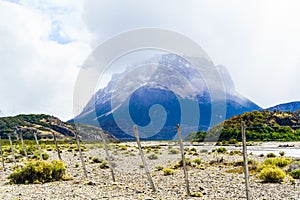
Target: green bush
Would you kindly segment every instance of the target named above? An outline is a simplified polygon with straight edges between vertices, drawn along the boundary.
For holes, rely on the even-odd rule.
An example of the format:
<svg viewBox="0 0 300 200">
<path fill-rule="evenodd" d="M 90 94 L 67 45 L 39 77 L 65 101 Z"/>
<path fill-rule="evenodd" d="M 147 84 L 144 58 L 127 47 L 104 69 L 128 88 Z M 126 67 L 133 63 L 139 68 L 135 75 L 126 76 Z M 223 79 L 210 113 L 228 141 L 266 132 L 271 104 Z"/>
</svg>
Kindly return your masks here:
<svg viewBox="0 0 300 200">
<path fill-rule="evenodd" d="M 285 155 L 285 151 L 279 151 L 280 156 L 284 156 Z"/>
<path fill-rule="evenodd" d="M 270 166 L 269 167 L 265 167 L 259 174 L 258 177 L 262 180 L 266 182 L 282 182 L 286 175 L 283 170 L 278 167 Z"/>
<path fill-rule="evenodd" d="M 29 158 L 39 160 L 40 158 L 40 154 L 37 150 L 34 154 L 35 155 L 33 155 Z M 49 154 L 48 154 L 44 152 L 42 152 L 42 159 L 44 160 L 48 160 L 49 158 Z"/>
<path fill-rule="evenodd" d="M 157 171 L 160 171 L 164 169 L 165 168 L 161 165 L 159 165 L 155 167 Z"/>
<path fill-rule="evenodd" d="M 278 157 L 274 158 L 269 158 L 264 161 L 263 164 L 268 165 L 273 165 L 279 167 L 284 167 L 292 163 L 292 160 L 288 158 L 281 157 Z"/>
<path fill-rule="evenodd" d="M 143 169 L 144 168 L 146 167 L 142 164 L 140 164 L 139 167 Z"/>
<path fill-rule="evenodd" d="M 237 144 L 238 142 L 238 140 L 236 139 L 230 139 L 228 143 L 231 144 Z"/>
<path fill-rule="evenodd" d="M 108 161 L 107 161 L 103 159 L 102 160 L 101 164 L 100 162 L 100 167 L 101 169 L 105 169 L 109 168 L 109 166 Z"/>
<path fill-rule="evenodd" d="M 242 159 L 239 160 L 234 163 L 234 166 L 243 166 L 244 164 L 244 160 Z M 250 165 L 257 164 L 257 162 L 255 162 L 252 158 L 248 158 L 248 164 Z"/>
<path fill-rule="evenodd" d="M 197 149 L 194 147 L 190 149 L 190 151 L 197 152 Z"/>
<path fill-rule="evenodd" d="M 277 156 L 273 153 L 268 153 L 267 156 L 268 158 L 272 158 Z"/>
<path fill-rule="evenodd" d="M 28 155 L 32 155 L 33 154 L 37 151 L 37 147 L 34 145 L 30 145 L 29 148 L 28 146 L 26 150 Z"/>
<path fill-rule="evenodd" d="M 228 150 L 224 147 L 218 147 L 220 148 L 213 149 L 212 152 L 222 153 L 226 153 L 227 151 Z"/>
<path fill-rule="evenodd" d="M 155 154 L 150 154 L 152 155 L 148 156 L 148 159 L 153 160 L 159 159 L 157 158 L 159 157 Z"/>
<path fill-rule="evenodd" d="M 242 152 L 239 150 L 234 150 L 230 151 L 229 155 L 242 155 Z"/>
<path fill-rule="evenodd" d="M 162 171 L 165 176 L 169 175 L 173 175 L 175 172 L 176 171 L 170 168 L 165 168 L 163 169 L 162 170 Z"/>
<path fill-rule="evenodd" d="M 172 167 L 175 169 L 182 167 L 183 167 L 183 161 L 181 158 L 180 161 L 179 161 Z M 190 159 L 186 158 L 185 159 L 186 166 L 191 166 L 192 165 L 192 161 Z"/>
<path fill-rule="evenodd" d="M 179 150 L 177 149 L 172 148 L 169 150 L 169 154 L 178 154 L 179 152 Z"/>
<path fill-rule="evenodd" d="M 202 162 L 203 161 L 199 158 L 196 158 L 192 161 L 198 165 L 200 165 Z"/>
<path fill-rule="evenodd" d="M 292 177 L 296 179 L 300 179 L 300 169 L 295 169 L 297 170 L 293 170 L 290 172 L 289 173 Z"/>
<path fill-rule="evenodd" d="M 10 179 L 11 183 L 20 184 L 41 183 L 49 182 L 53 181 L 62 180 L 64 175 L 65 175 L 65 166 L 63 162 L 55 160 L 51 162 L 43 161 L 35 161 L 27 162 L 24 167 L 19 168 L 15 170 L 12 174 L 10 174 L 8 178 Z"/>
<path fill-rule="evenodd" d="M 124 151 L 128 150 L 127 146 L 125 145 L 121 145 L 120 144 L 119 149 Z"/>
<path fill-rule="evenodd" d="M 203 194 L 200 192 L 193 192 L 192 194 L 191 192 L 191 197 L 203 197 Z"/>
<path fill-rule="evenodd" d="M 42 156 L 43 160 L 48 160 L 50 156 L 48 155 L 50 154 L 48 154 L 44 152 L 43 151 Z"/>
<path fill-rule="evenodd" d="M 92 159 L 93 163 L 101 163 L 103 161 L 101 159 L 97 157 L 93 157 Z"/>
</svg>

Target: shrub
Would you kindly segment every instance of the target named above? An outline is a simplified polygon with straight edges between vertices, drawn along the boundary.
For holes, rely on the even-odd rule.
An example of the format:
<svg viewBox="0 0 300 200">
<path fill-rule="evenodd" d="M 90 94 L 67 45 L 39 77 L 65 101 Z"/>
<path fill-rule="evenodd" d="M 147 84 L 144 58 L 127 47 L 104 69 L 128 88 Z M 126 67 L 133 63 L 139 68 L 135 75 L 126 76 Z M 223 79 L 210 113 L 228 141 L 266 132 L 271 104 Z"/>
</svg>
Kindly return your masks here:
<svg viewBox="0 0 300 200">
<path fill-rule="evenodd" d="M 35 154 L 31 156 L 31 159 L 34 159 L 39 160 L 40 159 L 40 155 L 38 151 L 37 151 L 34 153 Z M 46 152 L 42 152 L 42 159 L 44 160 L 48 160 L 49 158 L 49 154 L 45 153 Z"/>
<path fill-rule="evenodd" d="M 155 154 L 150 154 L 152 155 L 148 156 L 148 159 L 153 160 L 158 159 L 158 156 Z"/>
<path fill-rule="evenodd" d="M 192 161 L 198 165 L 200 165 L 202 162 L 203 161 L 199 158 L 196 158 Z"/>
<path fill-rule="evenodd" d="M 258 177 L 264 181 L 267 182 L 282 182 L 285 177 L 286 176 L 282 169 L 272 166 L 268 166 L 270 167 L 266 167 L 260 172 Z"/>
<path fill-rule="evenodd" d="M 120 145 L 119 148 L 124 151 L 128 150 L 127 146 L 125 145 Z"/>
<path fill-rule="evenodd" d="M 161 170 L 163 171 L 161 172 L 163 172 L 165 176 L 169 175 L 173 175 L 175 172 L 176 171 L 170 168 L 165 168 Z"/>
<path fill-rule="evenodd" d="M 230 139 L 228 143 L 231 144 L 237 144 L 238 142 L 238 140 L 236 139 Z"/>
<path fill-rule="evenodd" d="M 268 153 L 267 156 L 269 158 L 275 157 L 277 156 L 273 153 Z"/>
<path fill-rule="evenodd" d="M 229 143 L 229 141 L 223 140 L 222 141 L 222 145 L 228 145 Z"/>
<path fill-rule="evenodd" d="M 59 180 L 64 177 L 63 176 L 65 173 L 65 166 L 63 162 L 58 160 L 53 160 L 55 161 L 52 161 L 53 168 L 52 173 L 52 178 L 55 180 Z"/>
<path fill-rule="evenodd" d="M 159 165 L 155 167 L 156 169 L 156 170 L 160 171 L 164 169 L 165 168 L 161 165 Z"/>
<path fill-rule="evenodd" d="M 173 167 L 175 169 L 182 167 L 183 167 L 183 160 L 182 159 L 176 163 Z M 187 158 L 185 158 L 186 167 L 187 166 L 191 166 L 192 164 L 191 160 Z"/>
<path fill-rule="evenodd" d="M 241 159 L 237 161 L 233 164 L 236 166 L 243 166 L 244 164 L 244 163 L 243 159 Z M 248 163 L 249 165 L 256 164 L 256 163 L 253 159 L 249 158 L 248 159 Z"/>
<path fill-rule="evenodd" d="M 34 154 L 34 153 L 37 149 L 37 147 L 33 145 L 31 145 L 25 150 L 27 150 L 27 154 L 30 155 Z"/>
<path fill-rule="evenodd" d="M 281 157 L 277 157 L 275 158 L 269 158 L 264 161 L 263 164 L 268 165 L 274 165 L 278 167 L 284 167 L 290 164 L 291 164 L 292 160 L 288 158 Z"/>
<path fill-rule="evenodd" d="M 296 179 L 300 179 L 300 169 L 295 169 L 297 170 L 293 170 L 290 172 L 289 173 L 292 177 Z"/>
<path fill-rule="evenodd" d="M 24 167 L 19 168 L 17 169 L 11 174 L 8 177 L 12 183 L 19 184 L 41 183 L 49 182 L 53 181 L 62 180 L 64 175 L 65 175 L 65 166 L 63 162 L 55 160 L 51 162 L 43 161 L 35 161 L 27 162 Z"/>
<path fill-rule="evenodd" d="M 285 151 L 279 151 L 280 156 L 284 156 L 285 155 Z"/>
<path fill-rule="evenodd" d="M 93 163 L 101 163 L 103 161 L 101 159 L 97 157 L 93 157 L 92 159 Z"/>
<path fill-rule="evenodd" d="M 140 168 L 144 168 L 146 167 L 142 164 L 140 164 L 139 166 Z"/>
<path fill-rule="evenodd" d="M 242 155 L 242 152 L 238 150 L 234 150 L 230 151 L 229 155 Z"/>
<path fill-rule="evenodd" d="M 49 154 L 48 154 L 44 152 L 43 151 L 42 156 L 43 160 L 48 160 L 49 158 Z"/>
<path fill-rule="evenodd" d="M 169 154 L 178 154 L 179 152 L 179 150 L 177 149 L 172 148 L 169 150 Z"/>
<path fill-rule="evenodd" d="M 227 151 L 228 150 L 224 147 L 218 147 L 220 148 L 213 149 L 212 152 L 222 153 L 226 153 Z"/>
<path fill-rule="evenodd" d="M 104 160 L 103 158 L 101 164 L 100 162 L 100 167 L 101 169 L 105 169 L 109 168 L 108 161 Z"/>
<path fill-rule="evenodd" d="M 209 151 L 206 149 L 202 149 L 201 148 L 200 153 L 207 153 Z"/>
<path fill-rule="evenodd" d="M 190 151 L 197 152 L 197 149 L 194 147 L 190 149 Z"/>
<path fill-rule="evenodd" d="M 47 147 L 46 150 L 49 151 L 53 151 L 54 149 L 50 147 Z"/>
<path fill-rule="evenodd" d="M 193 192 L 192 194 L 191 192 L 191 197 L 203 197 L 203 194 L 200 192 Z"/>
</svg>

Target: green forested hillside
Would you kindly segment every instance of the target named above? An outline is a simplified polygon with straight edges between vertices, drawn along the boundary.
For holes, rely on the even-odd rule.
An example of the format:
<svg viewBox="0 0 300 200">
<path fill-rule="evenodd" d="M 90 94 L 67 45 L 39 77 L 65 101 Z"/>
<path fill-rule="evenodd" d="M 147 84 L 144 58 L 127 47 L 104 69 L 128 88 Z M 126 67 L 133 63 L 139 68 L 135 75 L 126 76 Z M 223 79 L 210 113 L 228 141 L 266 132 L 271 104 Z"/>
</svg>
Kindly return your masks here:
<svg viewBox="0 0 300 200">
<path fill-rule="evenodd" d="M 193 133 L 190 135 L 194 135 L 193 140 L 198 141 L 203 141 L 203 139 L 214 141 L 218 140 L 218 141 L 234 139 L 241 141 L 241 123 L 243 120 L 246 124 L 246 135 L 248 141 L 300 141 L 300 115 L 299 111 L 295 112 L 267 111 L 254 111 L 252 112 L 247 112 L 243 114 L 236 116 L 224 121 L 224 122 L 213 127 L 207 132 L 201 131 L 197 133 Z"/>
<path fill-rule="evenodd" d="M 39 138 L 53 138 L 52 133 L 55 133 L 57 137 L 61 139 L 74 138 L 75 130 L 81 139 L 88 140 L 100 140 L 99 129 L 98 127 L 88 125 L 80 124 L 69 123 L 64 122 L 57 118 L 53 116 L 42 114 L 31 114 L 27 115 L 19 115 L 12 117 L 4 117 L 0 118 L 0 134 L 2 138 L 7 138 L 7 133 L 14 133 L 17 127 L 18 132 L 22 132 L 23 137 L 26 139 L 33 139 L 33 132 L 36 132 Z M 117 141 L 117 139 L 109 133 L 105 132 L 108 139 L 113 141 Z"/>
</svg>

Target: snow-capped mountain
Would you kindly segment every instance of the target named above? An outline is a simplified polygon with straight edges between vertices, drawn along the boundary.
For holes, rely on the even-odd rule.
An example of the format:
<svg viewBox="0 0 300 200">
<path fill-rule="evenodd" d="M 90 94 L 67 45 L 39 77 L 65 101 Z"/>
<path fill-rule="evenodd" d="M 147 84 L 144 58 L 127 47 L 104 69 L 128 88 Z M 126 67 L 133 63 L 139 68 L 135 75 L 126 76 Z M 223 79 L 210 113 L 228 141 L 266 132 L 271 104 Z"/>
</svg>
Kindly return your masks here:
<svg viewBox="0 0 300 200">
<path fill-rule="evenodd" d="M 204 57 L 200 58 L 188 57 L 188 60 L 173 54 L 165 54 L 156 57 L 141 64 L 130 67 L 124 72 L 119 74 L 114 74 L 106 87 L 97 91 L 83 110 L 79 115 L 75 117 L 75 121 L 100 126 L 105 130 L 110 132 L 120 139 L 128 139 L 132 138 L 132 125 L 135 124 L 142 128 L 141 135 L 148 139 L 173 139 L 177 132 L 176 125 L 181 124 L 183 128 L 183 133 L 187 135 L 190 131 L 201 130 L 206 130 L 211 126 L 223 119 L 248 111 L 256 110 L 260 110 L 261 108 L 248 99 L 236 92 L 232 79 L 226 67 L 219 65 L 215 67 L 209 60 Z M 210 71 L 214 66 L 215 71 L 214 74 Z M 198 66 L 204 67 L 199 70 Z M 221 81 L 217 81 L 218 76 Z"/>
</svg>

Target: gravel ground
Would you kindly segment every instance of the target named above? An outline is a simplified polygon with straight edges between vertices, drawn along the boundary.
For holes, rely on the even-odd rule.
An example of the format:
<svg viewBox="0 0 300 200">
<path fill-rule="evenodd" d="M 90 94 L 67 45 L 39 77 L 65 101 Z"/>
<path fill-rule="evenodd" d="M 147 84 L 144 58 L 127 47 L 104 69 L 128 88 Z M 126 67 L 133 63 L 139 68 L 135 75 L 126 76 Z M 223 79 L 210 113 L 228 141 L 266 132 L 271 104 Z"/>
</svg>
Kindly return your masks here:
<svg viewBox="0 0 300 200">
<path fill-rule="evenodd" d="M 189 167 L 188 171 L 191 193 L 201 192 L 204 197 L 187 197 L 186 192 L 183 171 L 178 168 L 174 175 L 164 176 L 162 171 L 156 171 L 156 166 L 160 165 L 164 167 L 169 167 L 180 160 L 180 154 L 169 154 L 170 146 L 176 143 L 165 143 L 161 142 L 161 147 L 156 154 L 159 159 L 151 160 L 146 158 L 153 153 L 153 149 L 150 153 L 145 153 L 146 160 L 149 166 L 157 191 L 153 192 L 148 182 L 138 151 L 134 143 L 125 143 L 129 146 L 127 150 L 116 149 L 113 145 L 109 151 L 116 166 L 115 171 L 116 182 L 112 181 L 111 174 L 109 169 L 101 169 L 98 163 L 92 163 L 91 158 L 97 156 L 101 158 L 105 158 L 105 150 L 96 145 L 86 145 L 88 150 L 83 152 L 88 175 L 87 180 L 83 174 L 78 152 L 69 152 L 63 149 L 62 158 L 67 167 L 67 173 L 73 177 L 73 180 L 67 181 L 63 181 L 41 184 L 19 185 L 13 185 L 9 184 L 8 176 L 13 170 L 13 163 L 6 163 L 8 170 L 5 172 L 1 171 L 0 184 L 0 199 L 60 199 L 129 199 L 193 199 L 246 199 L 244 181 L 244 174 L 228 173 L 225 171 L 233 168 L 233 166 L 219 165 L 208 165 L 210 161 L 223 159 L 226 163 L 234 162 L 243 158 L 239 155 L 230 156 L 229 154 L 200 153 L 206 146 L 196 146 L 199 155 L 186 155 L 189 159 L 200 158 L 204 163 L 197 167 Z M 300 181 L 296 179 L 296 184 L 284 183 L 263 183 L 254 175 L 250 175 L 250 179 L 251 195 L 252 199 L 300 199 Z M 50 160 L 54 160 L 57 156 L 55 151 L 49 152 Z M 253 155 L 248 156 L 257 161 L 262 161 L 264 158 Z M 143 142 L 142 146 L 153 145 L 153 143 L 147 142 Z M 178 145 L 171 148 L 178 148 Z M 194 147 L 189 144 L 189 148 Z M 78 168 L 76 164 L 80 165 Z"/>
</svg>

